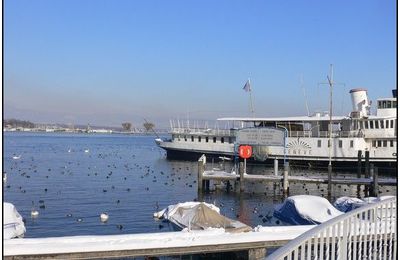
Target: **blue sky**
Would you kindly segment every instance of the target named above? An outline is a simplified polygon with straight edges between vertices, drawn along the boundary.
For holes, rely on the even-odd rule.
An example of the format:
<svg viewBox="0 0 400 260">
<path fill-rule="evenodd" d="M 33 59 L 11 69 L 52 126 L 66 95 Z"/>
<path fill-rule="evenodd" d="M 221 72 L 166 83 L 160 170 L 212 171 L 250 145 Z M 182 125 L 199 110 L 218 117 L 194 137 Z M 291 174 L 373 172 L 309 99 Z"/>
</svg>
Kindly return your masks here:
<svg viewBox="0 0 400 260">
<path fill-rule="evenodd" d="M 4 0 L 4 114 L 6 118 L 12 117 L 31 121 L 118 126 L 121 122 L 128 121 L 141 126 L 144 117 L 160 126 L 168 125 L 168 120 L 174 118 L 209 119 L 226 116 L 248 116 L 248 94 L 241 88 L 250 77 L 256 116 L 293 116 L 306 114 L 305 101 L 300 82 L 301 74 L 310 110 L 328 110 L 328 88 L 317 83 L 326 81 L 330 63 L 334 64 L 334 79 L 345 84 L 334 89 L 334 114 L 347 114 L 351 108 L 348 90 L 357 87 L 367 87 L 370 99 L 391 96 L 391 89 L 396 88 L 396 4 L 395 0 L 275 1 L 193 1 L 182 1 L 62 0 Z"/>
</svg>

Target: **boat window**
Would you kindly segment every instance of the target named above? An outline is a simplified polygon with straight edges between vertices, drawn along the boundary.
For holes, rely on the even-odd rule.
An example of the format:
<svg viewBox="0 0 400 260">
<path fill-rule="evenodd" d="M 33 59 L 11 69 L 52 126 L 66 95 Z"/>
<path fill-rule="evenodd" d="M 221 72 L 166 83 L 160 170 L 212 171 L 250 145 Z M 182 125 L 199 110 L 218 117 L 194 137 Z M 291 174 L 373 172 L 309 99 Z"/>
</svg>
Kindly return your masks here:
<svg viewBox="0 0 400 260">
<path fill-rule="evenodd" d="M 201 142 L 201 136 L 198 137 L 198 142 Z"/>
<path fill-rule="evenodd" d="M 380 101 L 378 101 L 378 109 L 382 108 L 382 102 Z"/>
<path fill-rule="evenodd" d="M 396 108 L 397 108 L 397 101 L 393 101 L 392 105 L 394 105 L 391 107 Z"/>
<path fill-rule="evenodd" d="M 390 147 L 393 147 L 394 145 L 393 140 L 390 140 Z"/>
<path fill-rule="evenodd" d="M 352 140 L 350 140 L 350 146 L 352 149 L 354 145 L 354 141 Z"/>
<path fill-rule="evenodd" d="M 224 143 L 224 137 L 221 137 L 221 143 Z"/>
<path fill-rule="evenodd" d="M 318 147 L 321 147 L 321 140 L 318 140 L 317 143 Z"/>
<path fill-rule="evenodd" d="M 359 129 L 363 129 L 364 127 L 364 125 L 362 121 L 360 121 L 359 124 Z"/>
<path fill-rule="evenodd" d="M 216 143 L 216 137 L 213 137 L 213 143 Z"/>
<path fill-rule="evenodd" d="M 371 120 L 372 121 L 368 121 L 370 122 L 369 127 L 370 125 L 370 129 L 374 129 L 373 121 Z"/>
<path fill-rule="evenodd" d="M 368 121 L 363 122 L 365 123 L 365 129 L 366 129 L 370 128 L 368 126 Z"/>
<path fill-rule="evenodd" d="M 373 140 L 372 142 L 372 146 L 375 147 L 376 147 L 376 140 Z"/>
<path fill-rule="evenodd" d="M 389 120 L 385 120 L 386 124 L 386 128 L 389 128 Z"/>
<path fill-rule="evenodd" d="M 380 140 L 377 141 L 377 146 L 380 147 L 382 147 L 382 141 Z"/>
<path fill-rule="evenodd" d="M 209 138 L 208 135 L 205 139 L 206 142 L 209 142 Z"/>
<path fill-rule="evenodd" d="M 328 140 L 328 147 L 330 147 L 330 140 Z"/>
<path fill-rule="evenodd" d="M 390 108 L 392 107 L 392 102 L 391 101 L 387 101 L 387 106 L 385 107 Z"/>
<path fill-rule="evenodd" d="M 380 120 L 380 128 L 383 129 L 384 127 L 384 121 L 382 120 Z"/>
<path fill-rule="evenodd" d="M 342 148 L 342 140 L 339 140 L 339 144 L 338 142 L 339 145 L 339 148 Z"/>
<path fill-rule="evenodd" d="M 390 120 L 390 128 L 393 128 L 393 120 Z"/>
<path fill-rule="evenodd" d="M 194 136 L 191 136 L 191 141 L 194 142 Z"/>
<path fill-rule="evenodd" d="M 383 147 L 387 147 L 387 140 L 383 140 L 382 143 L 383 141 Z"/>
<path fill-rule="evenodd" d="M 379 124 L 378 120 L 373 121 L 375 122 L 375 129 L 379 129 Z"/>
<path fill-rule="evenodd" d="M 230 144 L 234 142 L 233 141 L 232 137 L 228 137 L 230 138 L 228 140 Z"/>
<path fill-rule="evenodd" d="M 184 139 L 186 142 L 187 140 L 187 136 L 185 134 Z"/>
</svg>

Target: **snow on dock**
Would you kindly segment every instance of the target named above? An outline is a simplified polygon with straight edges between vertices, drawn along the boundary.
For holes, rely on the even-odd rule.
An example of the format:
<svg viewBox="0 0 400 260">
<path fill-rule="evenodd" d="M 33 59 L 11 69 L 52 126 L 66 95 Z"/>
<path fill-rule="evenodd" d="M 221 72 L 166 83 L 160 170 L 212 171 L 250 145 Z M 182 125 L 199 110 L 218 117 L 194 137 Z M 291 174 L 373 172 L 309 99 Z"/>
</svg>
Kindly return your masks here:
<svg viewBox="0 0 400 260">
<path fill-rule="evenodd" d="M 249 250 L 249 255 L 251 250 L 257 249 L 276 248 L 281 246 L 303 233 L 316 226 L 314 225 L 304 225 L 302 226 L 292 226 L 256 227 L 253 232 L 239 233 L 228 233 L 221 229 L 215 229 L 196 231 L 186 229 L 179 232 L 149 233 L 140 234 L 120 235 L 76 236 L 41 238 L 31 238 L 4 240 L 4 256 L 10 259 L 14 257 L 30 259 L 39 258 L 43 259 L 46 258 L 98 258 L 115 257 L 160 256 L 183 255 L 202 253 L 210 253 L 234 251 Z"/>
</svg>

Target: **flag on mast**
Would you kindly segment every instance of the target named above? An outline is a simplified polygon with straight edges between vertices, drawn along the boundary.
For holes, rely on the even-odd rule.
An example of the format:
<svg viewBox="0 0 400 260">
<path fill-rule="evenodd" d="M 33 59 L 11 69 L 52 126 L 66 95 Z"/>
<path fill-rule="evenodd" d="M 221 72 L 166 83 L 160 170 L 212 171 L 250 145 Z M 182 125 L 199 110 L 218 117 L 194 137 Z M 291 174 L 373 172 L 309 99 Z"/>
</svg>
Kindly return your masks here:
<svg viewBox="0 0 400 260">
<path fill-rule="evenodd" d="M 251 91 L 250 80 L 248 79 L 245 84 L 243 88 L 243 90 L 247 91 L 245 92 L 250 92 Z"/>
</svg>

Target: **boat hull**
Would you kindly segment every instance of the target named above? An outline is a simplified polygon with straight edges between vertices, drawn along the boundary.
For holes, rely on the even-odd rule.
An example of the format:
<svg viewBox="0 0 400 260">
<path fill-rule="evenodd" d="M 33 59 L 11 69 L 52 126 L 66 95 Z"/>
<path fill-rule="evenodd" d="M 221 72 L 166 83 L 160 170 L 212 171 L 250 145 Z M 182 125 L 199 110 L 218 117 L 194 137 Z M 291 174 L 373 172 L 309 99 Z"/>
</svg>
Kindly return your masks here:
<svg viewBox="0 0 400 260">
<path fill-rule="evenodd" d="M 181 150 L 162 147 L 166 150 L 168 160 L 176 160 L 197 161 L 204 153 L 207 157 L 207 159 L 221 160 L 221 156 L 235 160 L 235 156 L 231 154 L 216 152 L 189 150 Z M 306 168 L 326 170 L 328 166 L 329 162 L 328 158 L 324 157 L 307 158 L 288 156 L 287 159 L 292 167 Z M 357 172 L 357 158 L 334 158 L 332 165 L 333 169 L 339 171 L 344 171 Z M 383 158 L 380 161 L 379 158 L 375 158 L 369 162 L 372 163 L 379 169 L 379 174 L 393 174 L 397 173 L 397 161 L 388 161 Z M 268 166 L 273 167 L 275 158 L 268 158 L 264 161 L 260 161 L 250 158 L 247 162 L 258 164 L 262 164 Z M 362 161 L 361 165 L 362 169 L 362 174 L 364 174 L 365 168 L 365 161 Z M 280 166 L 283 165 L 283 157 L 277 157 Z"/>
</svg>

